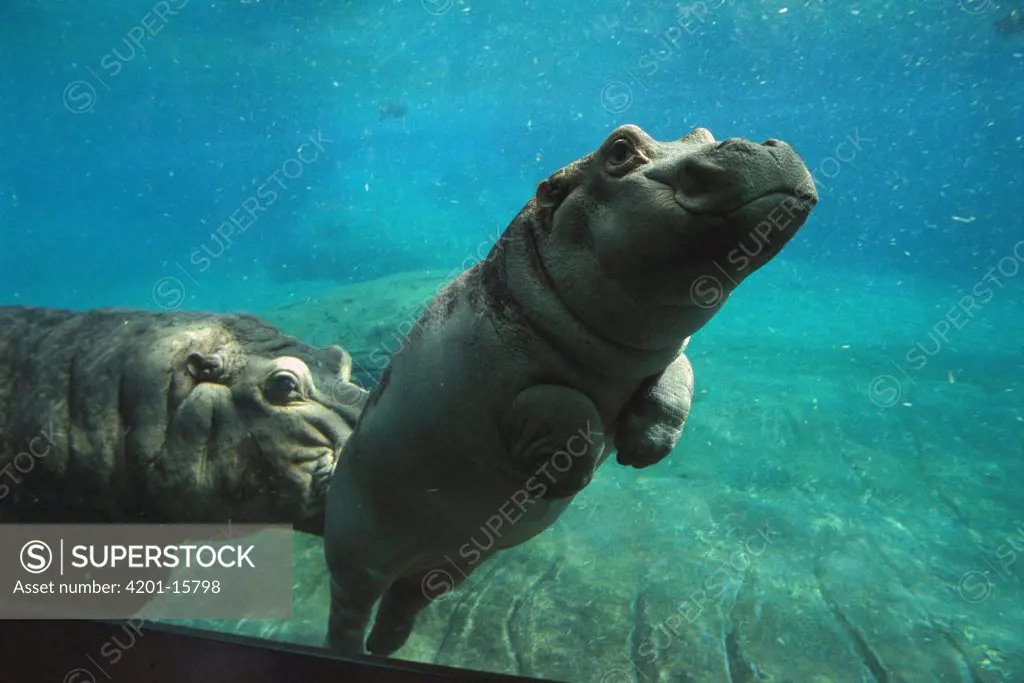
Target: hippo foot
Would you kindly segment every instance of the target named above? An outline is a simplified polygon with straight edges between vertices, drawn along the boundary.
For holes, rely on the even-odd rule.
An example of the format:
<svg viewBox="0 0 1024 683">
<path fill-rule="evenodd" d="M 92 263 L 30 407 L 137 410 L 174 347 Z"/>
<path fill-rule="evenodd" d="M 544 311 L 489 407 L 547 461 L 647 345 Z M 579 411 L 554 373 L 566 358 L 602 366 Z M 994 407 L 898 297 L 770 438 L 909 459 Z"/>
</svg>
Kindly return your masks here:
<svg viewBox="0 0 1024 683">
<path fill-rule="evenodd" d="M 354 654 L 365 654 L 364 640 L 365 636 L 363 630 L 343 630 L 329 627 L 327 636 L 324 641 L 325 648 L 336 653 L 349 655 Z"/>
<path fill-rule="evenodd" d="M 406 623 L 386 629 L 375 627 L 367 641 L 366 648 L 370 654 L 382 656 L 389 656 L 398 650 L 405 644 L 412 632 L 413 623 Z"/>
<path fill-rule="evenodd" d="M 453 576 L 450 572 L 450 564 L 440 563 L 433 567 L 404 576 L 395 581 L 382 598 L 367 643 L 367 649 L 371 654 L 386 656 L 391 655 L 405 645 L 413 629 L 417 614 L 432 602 L 444 600 L 472 573 L 474 567 L 467 567 L 461 570 L 461 576 Z M 476 564 L 483 563 L 481 558 Z"/>
<path fill-rule="evenodd" d="M 685 355 L 680 354 L 663 372 L 649 379 L 630 400 L 625 408 L 616 430 L 615 441 L 618 463 L 625 466 L 644 468 L 656 464 L 668 456 L 680 438 L 691 407 L 694 387 L 693 371 Z"/>
<path fill-rule="evenodd" d="M 656 464 L 668 456 L 675 444 L 679 435 L 657 424 L 653 424 L 635 431 L 629 430 L 621 430 L 616 459 L 620 465 L 629 466 L 640 469 Z"/>
<path fill-rule="evenodd" d="M 515 399 L 504 424 L 503 435 L 515 468 L 544 485 L 545 491 L 540 497 L 546 500 L 570 497 L 580 492 L 591 480 L 604 448 L 603 425 L 595 405 L 584 393 L 568 387 L 556 385 L 535 385 L 521 392 Z"/>
</svg>

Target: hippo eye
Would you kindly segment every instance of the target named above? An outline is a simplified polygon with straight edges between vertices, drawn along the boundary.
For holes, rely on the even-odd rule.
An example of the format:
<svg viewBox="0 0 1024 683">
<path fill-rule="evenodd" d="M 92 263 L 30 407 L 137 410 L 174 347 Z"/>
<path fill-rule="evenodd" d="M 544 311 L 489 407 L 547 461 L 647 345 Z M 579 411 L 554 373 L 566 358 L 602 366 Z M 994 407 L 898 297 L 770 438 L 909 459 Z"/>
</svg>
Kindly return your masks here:
<svg viewBox="0 0 1024 683">
<path fill-rule="evenodd" d="M 299 398 L 301 398 L 300 383 L 298 379 L 293 373 L 286 371 L 277 371 L 267 380 L 265 388 L 265 394 L 268 400 L 276 404 L 284 404 Z"/>
<path fill-rule="evenodd" d="M 608 152 L 608 160 L 613 164 L 618 165 L 626 162 L 633 156 L 635 149 L 631 142 L 624 138 L 619 138 L 613 143 Z"/>
</svg>

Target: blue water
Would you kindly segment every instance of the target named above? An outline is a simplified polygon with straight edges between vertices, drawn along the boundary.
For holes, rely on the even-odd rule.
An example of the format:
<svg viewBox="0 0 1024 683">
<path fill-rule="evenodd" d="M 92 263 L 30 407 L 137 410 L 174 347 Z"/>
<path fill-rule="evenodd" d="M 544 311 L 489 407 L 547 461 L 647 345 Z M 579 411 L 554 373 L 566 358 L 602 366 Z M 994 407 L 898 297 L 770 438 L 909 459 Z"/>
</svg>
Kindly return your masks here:
<svg viewBox="0 0 1024 683">
<path fill-rule="evenodd" d="M 973 15 L 951 0 L 918 6 L 872 2 L 854 5 L 730 3 L 685 17 L 683 30 L 672 7 L 608 2 L 584 11 L 536 1 L 501 10 L 461 2 L 436 18 L 414 1 L 365 6 L 358 3 L 187 2 L 177 14 L 147 20 L 154 35 L 137 28 L 153 4 L 141 1 L 70 8 L 63 2 L 7 2 L 2 25 L 0 173 L 3 261 L 0 297 L 33 304 L 87 306 L 113 302 L 90 297 L 90 282 L 125 294 L 125 304 L 146 305 L 145 286 L 170 268 L 210 241 L 211 232 L 316 130 L 333 141 L 246 234 L 241 234 L 204 274 L 211 283 L 248 278 L 302 279 L 305 262 L 316 259 L 316 276 L 344 282 L 456 262 L 489 230 L 502 227 L 546 174 L 593 148 L 616 124 L 635 121 L 657 138 L 673 138 L 700 124 L 721 136 L 783 137 L 801 153 L 824 187 L 815 217 L 814 238 L 795 241 L 783 258 L 815 263 L 840 261 L 871 273 L 894 272 L 921 277 L 970 279 L 1020 233 L 1022 202 L 1022 40 L 994 31 L 995 5 Z M 607 85 L 632 89 L 628 109 L 608 96 L 613 114 L 601 102 Z M 409 107 L 405 118 L 378 121 L 379 108 L 394 101 Z M 431 224 L 430 214 L 456 201 L 462 209 L 453 220 Z M 406 209 L 384 225 L 364 219 L 398 203 Z M 841 149 L 835 162 L 836 147 L 850 136 L 862 138 L 862 148 Z M 66 85 L 83 81 L 68 97 L 73 114 L 62 100 Z"/>
<path fill-rule="evenodd" d="M 657 139 L 674 139 L 701 125 L 719 137 L 783 138 L 800 153 L 818 181 L 821 200 L 806 227 L 765 273 L 807 273 L 806 291 L 750 290 L 723 319 L 737 339 L 760 335 L 759 301 L 780 315 L 772 323 L 806 346 L 870 339 L 876 324 L 893 332 L 886 352 L 897 358 L 926 339 L 936 320 L 1005 257 L 998 310 L 959 342 L 949 381 L 975 358 L 979 398 L 955 404 L 939 397 L 918 424 L 923 433 L 942 429 L 929 448 L 958 439 L 991 413 L 981 399 L 998 393 L 1005 416 L 990 444 L 955 457 L 1016 463 L 1020 456 L 1019 373 L 1002 383 L 1008 366 L 1020 371 L 1019 303 L 1024 292 L 1024 261 L 1012 251 L 1024 236 L 1024 34 L 998 34 L 993 23 L 1019 4 L 984 0 L 934 0 L 928 3 L 710 0 L 696 5 L 599 0 L 582 9 L 563 2 L 484 3 L 468 0 L 353 2 L 166 0 L 177 11 L 158 18 L 150 0 L 71 3 L 54 0 L 7 0 L 0 9 L 0 303 L 85 308 L 104 306 L 269 311 L 285 303 L 396 273 L 452 268 L 495 238 L 547 175 L 596 147 L 617 124 L 636 123 Z M 987 535 L 1013 531 L 1014 495 L 1006 482 L 1004 517 L 989 520 Z M 232 215 L 244 219 L 253 196 L 262 198 L 265 210 L 229 230 L 230 244 L 215 232 Z M 890 357 L 881 355 L 877 367 L 847 382 L 860 397 Z M 404 104 L 405 116 L 381 119 L 381 107 Z M 818 372 L 834 379 L 844 372 L 837 361 Z M 904 438 L 904 425 L 889 425 L 886 439 Z M 827 408 L 834 417 L 851 408 L 838 400 Z M 820 449 L 832 447 L 819 428 L 814 439 Z M 865 295 L 863 283 L 894 285 Z M 943 383 L 947 367 L 929 365 Z M 768 470 L 744 477 L 772 480 Z"/>
</svg>

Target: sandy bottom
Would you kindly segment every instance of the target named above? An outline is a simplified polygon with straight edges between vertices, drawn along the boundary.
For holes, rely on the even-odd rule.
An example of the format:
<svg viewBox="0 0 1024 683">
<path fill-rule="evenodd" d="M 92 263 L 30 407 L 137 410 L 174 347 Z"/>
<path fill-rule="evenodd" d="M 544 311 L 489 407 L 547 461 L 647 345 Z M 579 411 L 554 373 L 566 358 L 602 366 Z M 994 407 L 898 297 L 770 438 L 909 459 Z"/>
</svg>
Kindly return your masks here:
<svg viewBox="0 0 1024 683">
<path fill-rule="evenodd" d="M 706 682 L 1024 681 L 1021 621 L 1024 605 L 1024 412 L 1020 389 L 1024 376 L 1022 283 L 1011 283 L 969 313 L 950 315 L 963 293 L 943 285 L 872 281 L 851 273 L 817 273 L 780 262 L 754 276 L 689 346 L 698 384 L 696 402 L 682 441 L 667 461 L 641 472 L 607 464 L 562 520 L 535 539 L 482 565 L 460 589 L 426 609 L 399 658 L 578 682 Z M 187 307 L 253 311 L 312 344 L 341 343 L 353 353 L 366 385 L 447 275 L 442 272 L 405 274 L 342 288 L 322 284 L 281 292 L 250 285 L 186 303 Z M 328 605 L 327 577 L 318 540 L 296 535 L 294 620 L 289 621 L 195 622 L 200 626 L 307 644 L 323 642 Z"/>
</svg>

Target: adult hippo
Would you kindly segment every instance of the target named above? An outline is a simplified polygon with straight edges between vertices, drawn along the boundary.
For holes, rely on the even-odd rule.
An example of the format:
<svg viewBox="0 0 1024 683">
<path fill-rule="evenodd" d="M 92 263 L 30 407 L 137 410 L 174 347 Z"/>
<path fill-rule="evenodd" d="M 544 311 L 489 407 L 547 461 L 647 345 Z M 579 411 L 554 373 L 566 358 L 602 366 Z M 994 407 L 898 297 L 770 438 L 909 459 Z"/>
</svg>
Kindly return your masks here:
<svg viewBox="0 0 1024 683">
<path fill-rule="evenodd" d="M 545 179 L 487 257 L 446 286 L 429 305 L 375 389 L 335 471 L 328 495 L 324 540 L 332 581 L 328 645 L 340 651 L 388 654 L 405 644 L 416 615 L 436 593 L 445 593 L 496 551 L 524 542 L 554 523 L 614 448 L 619 463 L 639 468 L 653 465 L 672 451 L 690 408 L 693 376 L 683 352 L 687 339 L 709 321 L 740 282 L 774 257 L 802 225 L 818 198 L 808 169 L 788 145 L 772 138 L 760 144 L 741 139 L 717 140 L 700 128 L 673 142 L 658 142 L 634 125 L 617 128 L 598 149 Z M 381 602 L 368 641 L 364 633 L 378 598 Z M 478 543 L 487 528 L 491 542 Z"/>
<path fill-rule="evenodd" d="M 44 308 L 0 307 L 0 458 L 0 521 L 28 523 L 88 522 L 217 523 L 281 523 L 315 534 L 322 532 L 324 499 L 331 472 L 359 414 L 367 392 L 350 383 L 351 359 L 341 347 L 313 348 L 249 315 L 216 315 L 193 312 L 158 313 L 116 308 L 77 312 Z"/>
</svg>

